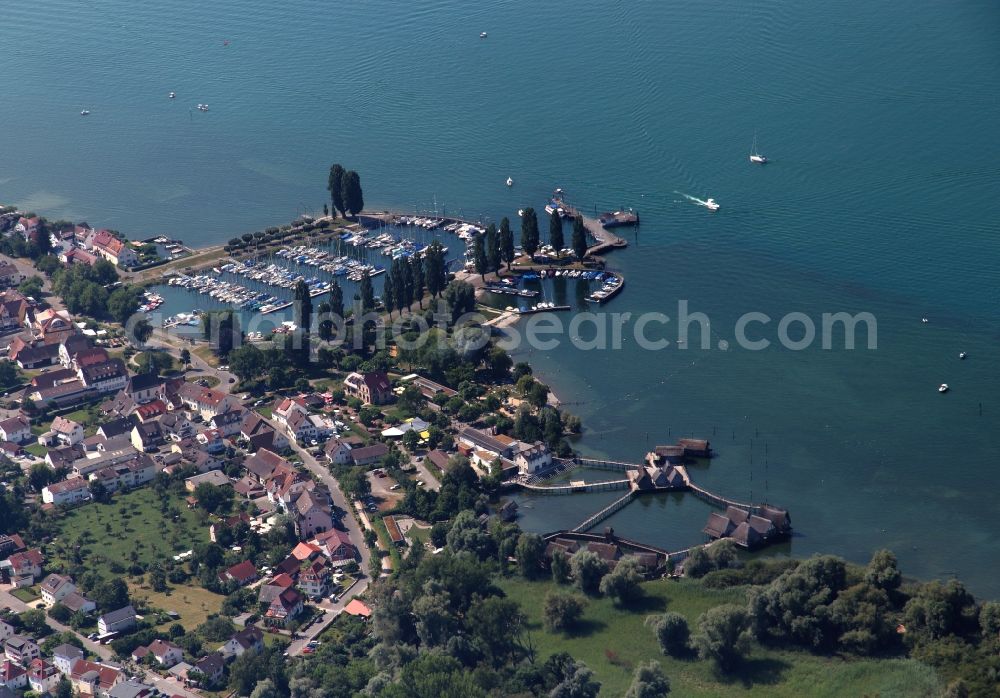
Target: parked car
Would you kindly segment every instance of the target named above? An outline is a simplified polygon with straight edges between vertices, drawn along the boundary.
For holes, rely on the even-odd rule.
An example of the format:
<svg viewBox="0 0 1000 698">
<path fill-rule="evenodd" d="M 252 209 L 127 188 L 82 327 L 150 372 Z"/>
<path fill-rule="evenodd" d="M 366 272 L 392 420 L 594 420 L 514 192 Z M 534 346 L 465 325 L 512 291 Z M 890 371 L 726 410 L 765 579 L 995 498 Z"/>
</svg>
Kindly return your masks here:
<svg viewBox="0 0 1000 698">
<path fill-rule="evenodd" d="M 399 483 L 392 485 L 389 489 L 392 491 L 398 490 L 400 487 Z"/>
</svg>

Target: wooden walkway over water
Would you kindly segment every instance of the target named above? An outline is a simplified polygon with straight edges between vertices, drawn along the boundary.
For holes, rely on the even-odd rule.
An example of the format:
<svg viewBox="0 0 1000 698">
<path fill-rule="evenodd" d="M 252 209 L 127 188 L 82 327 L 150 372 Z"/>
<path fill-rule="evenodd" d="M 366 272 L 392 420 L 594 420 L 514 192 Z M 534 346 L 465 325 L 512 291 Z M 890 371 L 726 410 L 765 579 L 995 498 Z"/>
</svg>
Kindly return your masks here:
<svg viewBox="0 0 1000 698">
<path fill-rule="evenodd" d="M 693 483 L 689 473 L 683 465 L 673 466 L 683 479 L 683 486 L 645 490 L 637 490 L 629 478 L 588 483 L 578 482 L 554 485 L 542 484 L 547 480 L 578 467 L 583 467 L 627 473 L 644 469 L 646 464 L 610 460 L 578 458 L 556 461 L 554 466 L 542 473 L 517 481 L 516 485 L 523 489 L 537 494 L 552 495 L 565 495 L 581 492 L 594 492 L 629 489 L 625 495 L 585 519 L 571 531 L 581 533 L 591 529 L 626 506 L 639 494 L 646 492 L 688 491 L 711 505 L 722 509 L 731 506 L 753 514 L 759 512 L 761 505 L 736 501 L 714 493 Z M 686 550 L 680 554 L 686 556 Z"/>
<path fill-rule="evenodd" d="M 581 217 L 585 227 L 590 234 L 598 243 L 588 248 L 587 255 L 599 255 L 614 249 L 620 249 L 628 246 L 628 242 L 624 239 L 602 226 L 599 220 L 587 216 L 574 207 L 563 201 L 561 205 L 569 218 Z"/>
</svg>

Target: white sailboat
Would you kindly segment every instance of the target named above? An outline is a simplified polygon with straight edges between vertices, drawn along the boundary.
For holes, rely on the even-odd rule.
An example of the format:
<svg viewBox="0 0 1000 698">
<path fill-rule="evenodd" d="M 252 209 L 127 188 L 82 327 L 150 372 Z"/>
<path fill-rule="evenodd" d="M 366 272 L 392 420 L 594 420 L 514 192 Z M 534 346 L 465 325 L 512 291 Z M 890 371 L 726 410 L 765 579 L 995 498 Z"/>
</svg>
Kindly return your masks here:
<svg viewBox="0 0 1000 698">
<path fill-rule="evenodd" d="M 758 152 L 757 147 L 757 134 L 755 133 L 749 157 L 750 162 L 758 164 L 766 164 L 768 161 L 766 157 Z"/>
</svg>

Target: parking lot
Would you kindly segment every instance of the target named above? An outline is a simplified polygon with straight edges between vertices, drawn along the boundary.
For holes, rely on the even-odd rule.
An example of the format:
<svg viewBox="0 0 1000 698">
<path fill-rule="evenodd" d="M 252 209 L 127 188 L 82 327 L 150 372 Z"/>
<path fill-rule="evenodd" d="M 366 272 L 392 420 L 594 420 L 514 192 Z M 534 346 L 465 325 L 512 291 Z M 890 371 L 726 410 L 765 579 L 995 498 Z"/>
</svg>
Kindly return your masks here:
<svg viewBox="0 0 1000 698">
<path fill-rule="evenodd" d="M 380 469 L 367 473 L 371 489 L 371 497 L 379 511 L 386 511 L 391 509 L 404 498 L 401 486 L 390 476 Z M 366 500 L 365 506 L 368 511 L 372 511 L 370 503 Z M 379 477 L 379 473 L 384 474 Z"/>
</svg>

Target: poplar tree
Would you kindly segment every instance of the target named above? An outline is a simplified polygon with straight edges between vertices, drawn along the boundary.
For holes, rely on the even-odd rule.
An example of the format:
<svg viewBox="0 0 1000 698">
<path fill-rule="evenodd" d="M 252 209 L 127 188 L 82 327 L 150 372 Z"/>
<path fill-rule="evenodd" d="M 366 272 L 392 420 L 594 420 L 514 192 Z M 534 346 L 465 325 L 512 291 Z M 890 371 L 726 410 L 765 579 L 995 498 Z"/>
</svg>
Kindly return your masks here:
<svg viewBox="0 0 1000 698">
<path fill-rule="evenodd" d="M 343 179 L 345 172 L 344 168 L 339 164 L 335 164 L 331 166 L 328 181 L 328 190 L 331 195 L 331 199 L 334 209 L 340 212 L 343 218 L 346 214 L 343 197 Z"/>
<path fill-rule="evenodd" d="M 342 201 L 346 212 L 354 216 L 362 211 L 364 207 L 363 195 L 359 176 L 357 172 L 352 170 L 347 172 L 343 175 L 342 184 Z"/>
<path fill-rule="evenodd" d="M 496 273 L 499 269 L 501 265 L 501 253 L 499 237 L 496 227 L 491 222 L 486 229 L 485 244 L 486 249 L 487 269 L 488 272 Z"/>
<path fill-rule="evenodd" d="M 537 218 L 534 208 L 530 208 L 523 209 L 521 220 L 521 246 L 525 252 L 530 258 L 538 250 L 539 244 L 539 234 Z"/>
<path fill-rule="evenodd" d="M 475 271 L 480 274 L 482 279 L 485 281 L 485 274 L 487 270 L 487 260 L 484 237 L 481 235 L 476 235 L 473 242 L 473 256 Z"/>
<path fill-rule="evenodd" d="M 561 251 L 564 245 L 564 241 L 562 219 L 557 209 L 554 209 L 550 216 L 549 227 L 549 240 L 551 245 L 557 254 Z"/>
<path fill-rule="evenodd" d="M 422 310 L 422 300 L 425 288 L 424 271 L 424 267 L 423 262 L 420 256 L 414 255 L 410 260 L 410 265 L 412 274 L 414 297 L 418 302 Z"/>
<path fill-rule="evenodd" d="M 370 275 L 370 271 L 366 269 L 363 273 L 361 279 L 359 286 L 360 301 L 363 312 L 367 312 L 375 308 L 374 293 Z"/>
<path fill-rule="evenodd" d="M 513 235 L 510 226 L 509 218 L 505 217 L 501 220 L 499 232 L 499 245 L 501 260 L 505 262 L 509 271 L 512 263 L 515 258 L 515 248 Z"/>
<path fill-rule="evenodd" d="M 582 217 L 576 217 L 573 224 L 572 239 L 572 247 L 577 258 L 581 261 L 585 258 L 588 247 L 586 231 Z"/>
</svg>

